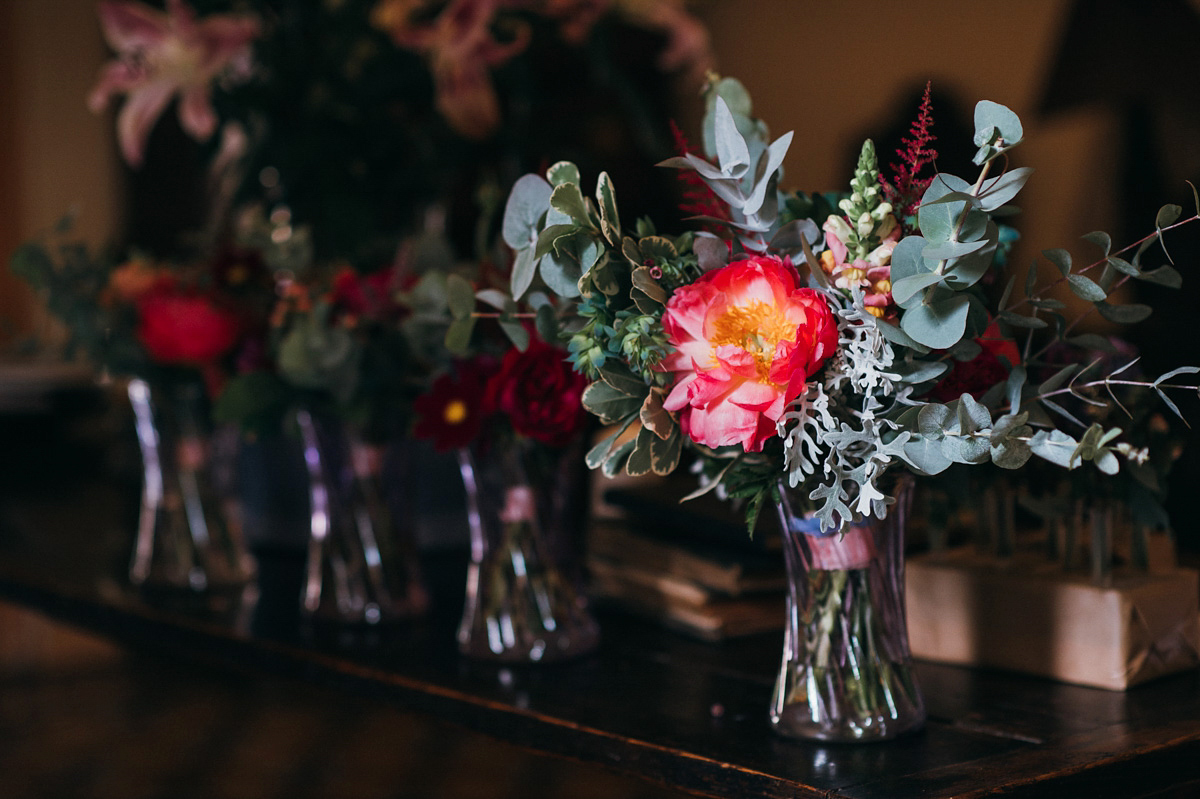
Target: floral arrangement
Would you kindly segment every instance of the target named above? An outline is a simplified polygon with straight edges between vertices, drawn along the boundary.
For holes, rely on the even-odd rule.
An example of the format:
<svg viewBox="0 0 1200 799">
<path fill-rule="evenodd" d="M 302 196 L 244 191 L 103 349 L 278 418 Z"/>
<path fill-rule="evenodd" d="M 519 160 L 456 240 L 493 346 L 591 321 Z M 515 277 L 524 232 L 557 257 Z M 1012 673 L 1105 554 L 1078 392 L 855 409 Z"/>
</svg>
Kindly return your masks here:
<svg viewBox="0 0 1200 799">
<path fill-rule="evenodd" d="M 1035 265 L 1021 288 L 997 269 L 1013 236 L 1000 223 L 1033 170 L 1007 167 L 1007 155 L 1024 138 L 1021 122 L 1010 109 L 986 100 L 975 107 L 976 174 L 969 179 L 930 170 L 934 157 L 928 95 L 891 175 L 883 176 L 872 142 L 865 142 L 847 194 L 832 207 L 825 196 L 781 191 L 781 166 L 793 134 L 771 140 L 740 83 L 714 77 L 707 90 L 703 156 L 689 151 L 660 164 L 684 172 L 690 204 L 708 230 L 663 236 L 648 219 L 623 228 L 611 179 L 601 173 L 593 197 L 586 197 L 578 169 L 564 162 L 518 181 L 507 202 L 503 235 L 516 254 L 511 280 L 512 297 L 547 289 L 562 300 L 558 309 L 575 368 L 590 380 L 583 404 L 614 431 L 587 454 L 588 464 L 607 473 L 664 474 L 678 466 L 685 446 L 695 457 L 703 486 L 746 501 L 751 529 L 765 500 L 778 499 L 782 484 L 800 489 L 824 532 L 886 515 L 895 468 L 933 476 L 958 463 L 1020 469 L 1034 456 L 1071 471 L 1088 462 L 1109 476 L 1124 468 L 1143 477 L 1145 452 L 1111 419 L 1085 421 L 1067 410 L 1065 398 L 1112 405 L 1117 385 L 1156 395 L 1167 410 L 1182 415 L 1167 391 L 1197 389 L 1179 378 L 1200 372 L 1188 365 L 1149 380 L 1128 380 L 1121 363 L 1106 373 L 1062 352 L 1109 345 L 1078 327 L 1090 315 L 1117 323 L 1136 323 L 1151 311 L 1144 305 L 1119 303 L 1113 292 L 1131 279 L 1178 287 L 1180 275 L 1169 265 L 1147 270 L 1141 259 L 1166 231 L 1200 217 L 1179 220 L 1179 206 L 1163 207 L 1151 236 L 1117 251 L 1103 232 L 1085 237 L 1100 251 L 1096 262 L 1078 268 L 1063 249 L 1044 252 L 1056 272 L 1049 282 Z M 1070 320 L 1049 289 L 1063 283 L 1090 307 Z"/>
<path fill-rule="evenodd" d="M 415 424 L 413 433 L 416 438 L 429 440 L 437 451 L 452 451 L 468 446 L 479 437 L 488 425 L 501 424 L 507 432 L 502 435 L 514 435 L 547 447 L 560 448 L 569 445 L 584 429 L 587 418 L 580 401 L 587 382 L 565 362 L 565 352 L 533 336 L 524 350 L 511 346 L 499 361 L 492 356 L 480 355 L 459 362 L 433 380 L 428 391 L 414 401 Z"/>
<path fill-rule="evenodd" d="M 676 0 L 543 2 L 349 0 L 337 3 L 288 4 L 223 0 L 102 0 L 97 5 L 101 30 L 115 57 L 103 67 L 88 103 L 96 113 L 117 105 L 116 134 L 123 159 L 135 170 L 155 168 L 147 147 L 171 110 L 195 148 L 174 154 L 204 164 L 206 185 L 183 187 L 187 196 L 204 194 L 204 219 L 189 220 L 159 258 L 175 260 L 215 259 L 230 249 L 253 254 L 267 289 L 238 329 L 250 339 L 234 353 L 229 346 L 218 416 L 255 428 L 274 423 L 291 404 L 317 402 L 346 416 L 371 438 L 386 438 L 409 429 L 413 400 L 444 367 L 442 354 L 425 346 L 408 321 L 422 301 L 411 292 L 426 274 L 443 282 L 469 247 L 470 220 L 488 211 L 462 193 L 506 179 L 493 173 L 540 160 L 548 127 L 529 116 L 530 97 L 566 96 L 534 65 L 549 57 L 565 64 L 606 58 L 606 49 L 582 45 L 609 32 L 614 19 L 663 34 L 661 70 L 698 77 L 709 63 L 707 35 Z M 197 347 L 218 348 L 225 340 L 211 327 L 195 331 Z M 587 74 L 572 68 L 574 90 L 591 85 Z M 629 79 L 619 70 L 609 69 L 606 81 Z M 51 291 L 83 291 L 65 281 Z"/>
<path fill-rule="evenodd" d="M 101 28 L 116 57 L 104 66 L 88 104 L 98 112 L 119 103 L 116 121 L 121 154 L 130 166 L 143 170 L 147 145 L 173 103 L 182 132 L 197 143 L 192 150 L 179 146 L 173 158 L 208 169 L 206 185 L 186 186 L 180 190 L 207 197 L 204 220 L 183 220 L 214 238 L 229 234 L 241 206 L 258 206 L 266 217 L 282 209 L 297 227 L 307 227 L 315 257 L 322 262 L 344 261 L 367 273 L 391 258 L 400 240 L 419 229 L 429 206 L 467 205 L 462 194 L 509 164 L 537 163 L 546 149 L 573 140 L 563 124 L 549 125 L 528 110 L 552 96 L 555 103 L 596 87 L 584 65 L 608 57 L 606 47 L 583 48 L 618 21 L 664 34 L 662 70 L 700 77 L 711 58 L 703 28 L 674 0 L 583 0 L 575 2 L 468 0 L 354 0 L 280 5 L 266 0 L 166 0 L 164 8 L 135 0 L 102 0 L 98 5 Z M 619 68 L 609 67 L 605 81 L 632 80 Z M 546 76 L 572 74 L 570 89 Z M 465 207 L 456 209 L 455 219 L 471 215 Z"/>
<path fill-rule="evenodd" d="M 10 266 L 45 297 L 48 310 L 67 326 L 66 357 L 81 354 L 112 376 L 140 376 L 154 383 L 203 381 L 211 398 L 217 395 L 237 368 L 237 361 L 254 336 L 254 326 L 270 288 L 261 264 L 250 253 L 227 249 L 210 258 L 191 261 L 158 261 L 137 252 L 122 260 L 104 253 L 98 254 L 69 237 L 69 223 L 64 223 L 60 230 L 43 241 L 29 241 L 15 252 Z"/>
</svg>

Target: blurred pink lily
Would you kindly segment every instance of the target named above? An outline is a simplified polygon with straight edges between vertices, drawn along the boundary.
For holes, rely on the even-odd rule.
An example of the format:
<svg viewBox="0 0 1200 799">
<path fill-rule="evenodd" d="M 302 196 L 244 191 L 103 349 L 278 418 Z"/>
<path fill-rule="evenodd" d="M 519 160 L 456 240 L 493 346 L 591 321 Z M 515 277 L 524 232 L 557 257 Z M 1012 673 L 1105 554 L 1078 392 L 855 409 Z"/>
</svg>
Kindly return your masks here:
<svg viewBox="0 0 1200 799">
<path fill-rule="evenodd" d="M 104 67 L 87 103 L 95 113 L 104 110 L 114 95 L 127 95 L 117 119 L 118 137 L 122 155 L 131 166 L 140 167 L 149 133 L 173 97 L 179 95 L 178 113 L 183 130 L 200 142 L 213 135 L 217 122 L 210 98 L 211 82 L 226 69 L 235 68 L 248 73 L 251 42 L 260 34 L 260 22 L 251 15 L 215 14 L 200 20 L 183 0 L 167 0 L 165 13 L 131 0 L 103 0 L 99 4 L 99 15 L 104 37 L 118 57 Z"/>
<path fill-rule="evenodd" d="M 530 32 L 527 24 L 514 18 L 504 20 L 510 39 L 503 42 L 497 39 L 492 29 L 502 5 L 501 0 L 453 0 L 431 20 L 416 22 L 413 18 L 429 4 L 420 0 L 385 0 L 377 8 L 375 23 L 388 32 L 396 44 L 427 56 L 435 83 L 437 108 L 451 127 L 464 137 L 478 140 L 488 137 L 500 125 L 500 106 L 491 79 L 490 70 L 521 52 L 529 42 Z"/>
</svg>

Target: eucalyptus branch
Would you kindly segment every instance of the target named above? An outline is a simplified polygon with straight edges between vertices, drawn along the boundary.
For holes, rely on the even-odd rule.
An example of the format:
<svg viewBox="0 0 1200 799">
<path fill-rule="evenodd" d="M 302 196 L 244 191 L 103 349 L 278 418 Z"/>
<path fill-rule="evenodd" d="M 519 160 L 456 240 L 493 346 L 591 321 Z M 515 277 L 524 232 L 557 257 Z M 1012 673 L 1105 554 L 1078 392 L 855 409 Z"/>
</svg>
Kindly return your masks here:
<svg viewBox="0 0 1200 799">
<path fill-rule="evenodd" d="M 961 212 L 956 222 L 950 241 L 956 242 L 969 214 L 974 208 L 973 204 L 967 203 Z M 989 160 L 983 164 L 981 171 L 969 194 L 973 197 L 978 197 L 984 182 L 990 170 L 992 162 Z M 935 269 L 935 274 L 942 275 L 950 258 L 942 258 Z"/>
<path fill-rule="evenodd" d="M 1200 212 L 1191 217 L 1157 229 L 1152 233 L 1075 271 L 1069 274 L 1082 274 L 1100 266 L 1106 265 L 1111 257 L 1118 256 L 1142 245 L 1156 238 L 1161 238 L 1162 234 L 1174 229 L 1200 220 Z M 1068 275 L 1061 275 L 1057 279 L 1037 289 L 1033 294 L 1019 299 L 1005 310 L 1014 310 L 1024 305 L 1045 297 L 1053 289 L 1068 280 Z M 1114 290 L 1122 286 L 1131 279 L 1132 275 L 1122 275 L 1120 281 L 1113 286 Z"/>
</svg>

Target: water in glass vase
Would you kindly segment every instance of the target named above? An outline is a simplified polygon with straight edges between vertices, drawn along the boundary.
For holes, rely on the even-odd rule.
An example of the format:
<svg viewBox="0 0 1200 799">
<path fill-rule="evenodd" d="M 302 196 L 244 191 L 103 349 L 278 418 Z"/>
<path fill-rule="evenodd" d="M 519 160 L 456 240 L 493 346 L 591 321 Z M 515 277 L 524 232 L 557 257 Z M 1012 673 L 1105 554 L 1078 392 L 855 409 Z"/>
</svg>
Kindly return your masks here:
<svg viewBox="0 0 1200 799">
<path fill-rule="evenodd" d="M 579 472 L 567 465 L 582 459 L 574 448 L 558 451 L 519 443 L 508 446 L 475 446 L 459 450 L 460 468 L 466 488 L 471 547 L 464 612 L 458 634 L 460 652 L 470 657 L 507 662 L 547 662 L 579 656 L 595 649 L 600 632 L 577 581 L 576 541 L 572 538 L 573 501 L 577 493 L 571 484 Z"/>
<path fill-rule="evenodd" d="M 904 609 L 903 538 L 911 500 L 912 480 L 900 481 L 886 519 L 846 527 L 829 535 L 821 535 L 818 522 L 799 511 L 799 496 L 783 489 L 779 506 L 789 584 L 783 656 L 773 695 L 770 717 L 773 728 L 783 736 L 832 741 L 885 740 L 920 727 L 925 719 L 924 702 L 912 671 Z"/>
</svg>

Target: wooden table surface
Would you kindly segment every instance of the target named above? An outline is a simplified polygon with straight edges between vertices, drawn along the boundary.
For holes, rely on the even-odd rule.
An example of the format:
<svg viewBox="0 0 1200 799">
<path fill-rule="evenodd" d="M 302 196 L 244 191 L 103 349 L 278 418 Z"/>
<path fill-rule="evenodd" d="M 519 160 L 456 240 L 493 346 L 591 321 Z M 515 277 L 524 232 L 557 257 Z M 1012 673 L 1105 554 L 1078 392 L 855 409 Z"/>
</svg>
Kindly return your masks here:
<svg viewBox="0 0 1200 799">
<path fill-rule="evenodd" d="M 866 745 L 831 745 L 783 740 L 770 731 L 766 715 L 782 637 L 773 633 L 717 645 L 698 643 L 615 613 L 602 613 L 603 641 L 599 651 L 572 663 L 506 668 L 464 660 L 455 651 L 454 632 L 462 601 L 465 553 L 428 553 L 427 562 L 435 610 L 420 621 L 352 637 L 325 630 L 305 630 L 297 615 L 301 561 L 284 555 L 262 558 L 257 600 L 212 608 L 151 602 L 128 589 L 123 578 L 132 537 L 131 510 L 137 501 L 127 482 L 97 480 L 91 467 L 50 480 L 44 475 L 3 481 L 0 491 L 0 597 L 137 649 L 202 664 L 216 670 L 252 670 L 257 677 L 299 679 L 443 720 L 541 752 L 602 765 L 676 790 L 716 797 L 974 797 L 998 793 L 1014 797 L 1200 797 L 1200 673 L 1188 672 L 1117 693 L 1008 674 L 921 663 L 916 668 L 927 702 L 930 720 L 923 731 L 891 742 Z"/>
</svg>

